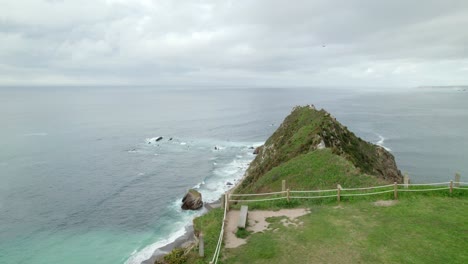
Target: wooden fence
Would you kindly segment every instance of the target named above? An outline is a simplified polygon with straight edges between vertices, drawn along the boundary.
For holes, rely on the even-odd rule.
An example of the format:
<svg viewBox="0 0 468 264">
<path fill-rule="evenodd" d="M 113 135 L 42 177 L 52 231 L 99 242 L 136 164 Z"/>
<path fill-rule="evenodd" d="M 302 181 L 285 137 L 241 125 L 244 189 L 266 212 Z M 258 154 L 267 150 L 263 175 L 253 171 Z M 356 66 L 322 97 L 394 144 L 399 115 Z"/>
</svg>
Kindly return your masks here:
<svg viewBox="0 0 468 264">
<path fill-rule="evenodd" d="M 287 187 L 285 179 L 282 183 L 282 191 L 265 193 L 243 194 L 231 194 L 228 192 L 223 196 L 224 215 L 218 242 L 212 259 L 209 264 L 217 264 L 221 249 L 224 233 L 224 228 L 226 220 L 227 211 L 229 211 L 229 206 L 231 202 L 257 202 L 281 200 L 285 199 L 289 202 L 293 199 L 317 199 L 330 198 L 335 197 L 339 203 L 342 197 L 364 196 L 388 193 L 393 193 L 393 197 L 396 201 L 399 192 L 426 192 L 448 190 L 451 195 L 455 189 L 462 190 L 468 190 L 468 182 L 460 182 L 460 174 L 457 173 L 454 181 L 435 183 L 415 184 L 411 184 L 408 176 L 405 175 L 403 184 L 399 184 L 396 182 L 393 184 L 378 186 L 355 188 L 344 188 L 338 183 L 336 189 L 320 190 L 291 190 Z M 230 199 L 233 197 L 262 197 L 258 199 Z M 261 198 L 266 196 L 269 198 Z"/>
<path fill-rule="evenodd" d="M 398 192 L 426 192 L 446 190 L 452 195 L 454 189 L 468 190 L 468 183 L 466 182 L 455 181 L 434 183 L 414 184 L 409 183 L 409 179 L 405 178 L 405 182 L 401 184 L 396 183 L 387 185 L 356 188 L 343 188 L 339 183 L 335 189 L 319 190 L 292 190 L 288 189 L 277 192 L 246 194 L 228 194 L 227 200 L 230 202 L 259 202 L 281 200 L 287 200 L 288 202 L 294 199 L 317 199 L 330 198 L 335 197 L 339 203 L 342 197 L 350 197 L 375 195 L 387 193 L 393 193 L 394 200 L 398 199 Z M 283 185 L 284 189 L 287 183 L 283 180 Z"/>
</svg>

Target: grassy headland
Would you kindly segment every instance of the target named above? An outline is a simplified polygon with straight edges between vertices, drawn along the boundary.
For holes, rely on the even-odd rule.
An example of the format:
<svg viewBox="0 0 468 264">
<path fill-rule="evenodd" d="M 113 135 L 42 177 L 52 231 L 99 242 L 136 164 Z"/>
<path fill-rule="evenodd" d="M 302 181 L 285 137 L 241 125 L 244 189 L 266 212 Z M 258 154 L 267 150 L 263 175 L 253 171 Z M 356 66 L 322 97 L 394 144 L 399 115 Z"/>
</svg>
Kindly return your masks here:
<svg viewBox="0 0 468 264">
<path fill-rule="evenodd" d="M 347 182 L 354 186 L 360 184 L 364 174 L 372 175 L 376 178 L 382 179 L 388 182 L 402 182 L 402 176 L 396 165 L 393 155 L 381 147 L 367 142 L 358 137 L 339 122 L 325 110 L 316 110 L 313 106 L 295 107 L 279 127 L 260 149 L 259 153 L 247 170 L 245 178 L 240 186 L 235 191 L 239 193 L 247 193 L 251 191 L 260 191 L 270 189 L 274 186 L 258 184 L 262 177 L 281 179 L 290 178 L 289 169 L 295 166 L 301 167 L 295 170 L 295 175 L 308 179 L 297 182 L 289 181 L 293 184 L 306 188 L 320 188 L 334 184 L 341 183 L 328 178 L 329 169 L 341 172 L 336 177 L 348 178 Z M 327 175 L 318 175 L 318 169 Z M 323 184 L 315 185 L 318 181 L 323 181 Z M 326 149 L 329 151 L 315 152 L 322 149 Z M 320 169 L 324 164 L 327 169 Z M 310 167 L 309 161 L 313 163 Z"/>
<path fill-rule="evenodd" d="M 343 198 L 339 206 L 335 197 L 323 199 L 261 202 L 249 203 L 249 209 L 267 209 L 272 210 L 295 207 L 308 207 L 311 213 L 300 218 L 301 225 L 285 227 L 277 218 L 269 218 L 270 228 L 263 232 L 249 235 L 246 244 L 234 249 L 222 249 L 219 263 L 402 263 L 468 263 L 468 256 L 464 249 L 468 247 L 467 235 L 468 201 L 465 190 L 457 190 L 451 195 L 446 190 L 427 193 L 401 193 L 399 202 L 389 207 L 378 207 L 372 203 L 380 199 L 391 200 L 393 193 Z M 366 187 L 401 182 L 402 176 L 395 163 L 394 156 L 383 148 L 364 141 L 355 135 L 324 110 L 316 110 L 313 106 L 295 107 L 273 135 L 269 138 L 247 170 L 245 180 L 236 188 L 235 193 L 257 193 L 281 191 L 282 180 L 287 180 L 287 187 L 293 190 L 312 190 L 335 189 L 338 183 L 345 188 Z M 205 257 L 200 259 L 194 251 L 189 254 L 188 263 L 210 263 L 218 240 L 223 214 L 222 209 L 216 209 L 194 220 L 195 232 L 203 232 L 205 239 Z"/>
</svg>

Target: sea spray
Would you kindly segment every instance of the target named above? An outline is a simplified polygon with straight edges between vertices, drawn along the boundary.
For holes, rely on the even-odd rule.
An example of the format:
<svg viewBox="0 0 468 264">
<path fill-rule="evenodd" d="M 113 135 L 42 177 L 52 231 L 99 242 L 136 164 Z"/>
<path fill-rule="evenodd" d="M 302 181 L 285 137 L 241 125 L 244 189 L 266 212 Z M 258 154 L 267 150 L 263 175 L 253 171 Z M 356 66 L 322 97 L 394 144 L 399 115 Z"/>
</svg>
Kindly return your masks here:
<svg viewBox="0 0 468 264">
<path fill-rule="evenodd" d="M 199 150 L 206 150 L 211 149 L 213 156 L 207 160 L 213 166 L 210 174 L 200 182 L 196 184 L 193 188 L 198 190 L 202 195 L 204 202 L 210 203 L 218 201 L 222 195 L 235 185 L 227 185 L 228 182 L 234 184 L 241 180 L 248 166 L 254 157 L 252 147 L 257 147 L 263 144 L 263 142 L 223 142 L 208 140 L 194 140 L 190 145 Z M 166 225 L 170 226 L 171 232 L 155 232 L 154 241 L 140 249 L 135 250 L 127 260 L 126 264 L 139 264 L 155 255 L 167 253 L 161 249 L 174 242 L 179 238 L 186 235 L 187 230 L 192 224 L 193 218 L 201 215 L 207 212 L 205 208 L 199 211 L 184 211 L 180 209 L 181 203 L 179 197 L 170 203 L 166 209 L 169 213 L 162 218 L 158 225 Z M 175 148 L 188 145 L 186 140 L 181 140 L 175 139 L 174 143 L 170 142 L 162 142 L 161 146 L 163 149 L 165 144 L 172 144 L 168 147 Z"/>
<path fill-rule="evenodd" d="M 384 148 L 385 150 L 390 151 L 391 151 L 391 149 L 385 146 L 384 143 L 386 138 L 378 134 L 376 134 L 379 138 L 379 139 L 375 144 L 380 146 Z"/>
</svg>

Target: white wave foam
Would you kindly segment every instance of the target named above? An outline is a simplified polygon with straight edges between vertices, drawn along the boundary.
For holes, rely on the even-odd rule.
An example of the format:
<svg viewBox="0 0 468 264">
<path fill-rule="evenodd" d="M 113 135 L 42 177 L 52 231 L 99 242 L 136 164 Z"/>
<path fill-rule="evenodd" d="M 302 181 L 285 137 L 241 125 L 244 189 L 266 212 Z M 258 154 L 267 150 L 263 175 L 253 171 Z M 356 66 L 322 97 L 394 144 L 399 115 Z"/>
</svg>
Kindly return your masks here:
<svg viewBox="0 0 468 264">
<path fill-rule="evenodd" d="M 194 218 L 203 214 L 207 212 L 205 208 L 199 211 L 184 211 L 180 208 L 181 203 L 180 199 L 176 199 L 170 202 L 167 209 L 178 216 L 169 224 L 175 229 L 167 238 L 159 240 L 154 243 L 147 246 L 140 250 L 134 250 L 130 256 L 124 264 L 140 264 L 144 261 L 149 259 L 156 253 L 160 253 L 164 254 L 169 252 L 161 250 L 161 248 L 175 241 L 186 234 L 188 229 L 192 224 Z"/>
<path fill-rule="evenodd" d="M 147 138 L 146 137 L 146 142 L 150 144 L 158 142 L 164 138 L 160 136 L 157 137 Z"/>
<path fill-rule="evenodd" d="M 139 264 L 146 260 L 147 260 L 152 257 L 153 253 L 159 248 L 163 247 L 173 242 L 178 238 L 182 236 L 186 233 L 186 226 L 184 226 L 173 233 L 166 239 L 161 240 L 153 244 L 147 246 L 141 250 L 139 251 L 135 250 L 125 263 L 128 264 Z"/>
<path fill-rule="evenodd" d="M 263 145 L 266 143 L 263 141 L 261 142 L 255 142 L 251 145 L 254 147 L 258 147 Z"/>
<path fill-rule="evenodd" d="M 201 182 L 192 187 L 198 189 L 202 194 L 204 201 L 209 203 L 217 201 L 224 192 L 234 187 L 234 185 L 227 185 L 227 181 L 234 184 L 241 180 L 249 164 L 254 157 L 249 146 L 262 146 L 264 142 L 251 143 L 229 142 L 222 142 L 223 149 L 236 151 L 233 154 L 234 159 L 227 163 L 217 156 L 209 159 L 214 164 L 214 169 L 211 174 Z M 148 259 L 159 249 L 174 241 L 185 234 L 187 226 L 191 224 L 193 218 L 198 215 L 205 213 L 206 209 L 196 212 L 183 212 L 180 208 L 180 199 L 177 199 L 168 207 L 172 210 L 177 210 L 179 217 L 177 227 L 173 227 L 177 230 L 170 234 L 168 238 L 157 241 L 154 243 L 145 247 L 141 250 L 135 252 L 127 259 L 126 264 L 138 264 Z M 213 144 L 213 141 L 199 141 L 190 143 L 194 145 L 201 145 L 210 148 L 214 148 L 211 146 L 220 146 L 221 144 Z M 188 143 L 181 141 L 179 145 L 185 145 Z"/>
<path fill-rule="evenodd" d="M 380 146 L 384 148 L 385 150 L 390 151 L 392 150 L 384 145 L 385 138 L 382 136 L 378 134 L 376 134 L 379 138 L 379 142 L 378 140 L 375 144 Z"/>
<path fill-rule="evenodd" d="M 205 181 L 203 181 L 193 186 L 193 189 L 198 189 L 203 185 L 205 184 Z"/>
<path fill-rule="evenodd" d="M 237 157 L 230 162 L 226 164 L 215 167 L 211 177 L 205 180 L 205 184 L 201 186 L 199 190 L 204 198 L 205 201 L 210 202 L 214 202 L 218 200 L 224 192 L 234 187 L 234 185 L 227 185 L 226 182 L 235 183 L 242 179 L 249 164 L 254 156 L 247 153 L 251 151 L 245 147 L 244 151 L 243 156 L 239 155 L 241 158 Z"/>
</svg>

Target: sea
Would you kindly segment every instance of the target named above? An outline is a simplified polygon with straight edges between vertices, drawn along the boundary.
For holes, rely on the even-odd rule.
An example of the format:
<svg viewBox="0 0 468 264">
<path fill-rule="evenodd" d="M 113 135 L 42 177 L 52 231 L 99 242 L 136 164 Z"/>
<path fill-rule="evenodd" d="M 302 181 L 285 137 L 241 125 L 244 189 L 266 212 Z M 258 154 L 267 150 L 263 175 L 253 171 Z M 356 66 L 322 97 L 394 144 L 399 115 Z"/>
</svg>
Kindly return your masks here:
<svg viewBox="0 0 468 264">
<path fill-rule="evenodd" d="M 418 183 L 450 181 L 458 171 L 464 181 L 468 178 L 468 92 L 455 87 L 447 88 L 312 87 L 290 88 L 228 87 L 174 87 L 124 86 L 82 87 L 78 86 L 42 87 L 0 87 L 0 263 L 10 264 L 33 263 L 37 264 L 64 263 L 120 263 L 137 264 L 149 258 L 154 253 L 184 234 L 194 217 L 207 211 L 181 211 L 181 199 L 189 188 L 198 188 L 206 202 L 213 202 L 241 178 L 254 156 L 252 148 L 261 145 L 278 127 L 294 106 L 312 104 L 319 108 L 324 108 L 357 135 L 366 140 L 385 147 L 393 153 L 400 169 L 409 175 L 412 181 Z"/>
</svg>

